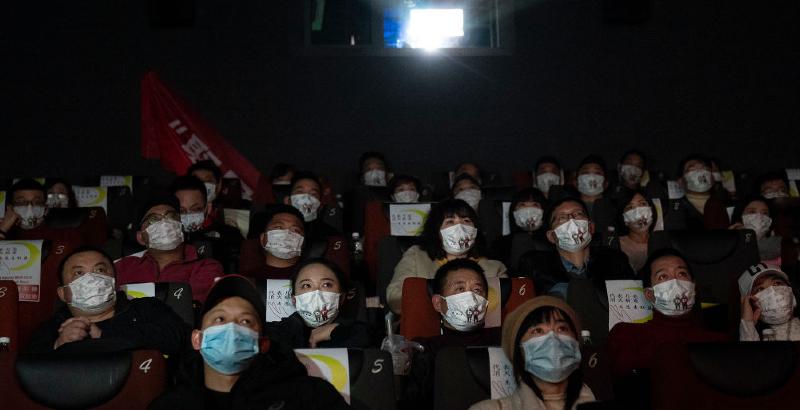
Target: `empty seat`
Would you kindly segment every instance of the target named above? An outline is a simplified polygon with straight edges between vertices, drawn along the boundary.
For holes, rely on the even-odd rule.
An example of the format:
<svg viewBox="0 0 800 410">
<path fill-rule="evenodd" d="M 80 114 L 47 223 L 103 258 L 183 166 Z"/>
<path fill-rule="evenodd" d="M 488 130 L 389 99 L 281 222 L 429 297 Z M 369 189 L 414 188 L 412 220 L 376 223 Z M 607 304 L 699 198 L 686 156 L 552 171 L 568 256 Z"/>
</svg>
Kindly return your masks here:
<svg viewBox="0 0 800 410">
<path fill-rule="evenodd" d="M 4 387 L 4 407 L 12 409 L 28 408 L 32 409 L 45 408 L 80 409 L 88 408 L 107 409 L 132 408 L 144 408 L 155 398 L 163 392 L 166 381 L 166 365 L 163 357 L 158 351 L 146 350 L 143 351 L 107 353 L 87 355 L 34 355 L 0 354 L 0 380 Z"/>
<path fill-rule="evenodd" d="M 680 345 L 667 345 L 662 348 L 651 371 L 651 385 L 653 409 L 660 410 L 713 407 L 723 409 L 780 409 L 795 408 L 797 400 L 797 392 L 800 387 L 800 343 L 782 342 L 759 343 L 738 342 L 734 343 L 711 343 Z"/>
<path fill-rule="evenodd" d="M 417 278 L 407 278 L 403 285 L 402 309 L 403 313 L 400 318 L 400 333 L 409 340 L 419 337 L 430 337 L 439 335 L 441 330 L 440 326 L 441 316 L 434 310 L 431 300 L 433 279 Z M 500 278 L 500 289 L 501 317 L 503 318 L 522 303 L 534 297 L 535 293 L 532 281 L 528 278 Z"/>
</svg>

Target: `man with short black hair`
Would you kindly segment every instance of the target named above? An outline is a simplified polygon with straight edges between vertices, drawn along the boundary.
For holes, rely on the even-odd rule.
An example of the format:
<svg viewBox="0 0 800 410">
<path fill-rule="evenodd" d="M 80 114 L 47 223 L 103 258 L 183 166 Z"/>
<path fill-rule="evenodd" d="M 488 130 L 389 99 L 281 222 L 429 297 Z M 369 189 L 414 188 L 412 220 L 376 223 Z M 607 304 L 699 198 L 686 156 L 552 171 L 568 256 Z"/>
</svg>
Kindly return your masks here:
<svg viewBox="0 0 800 410">
<path fill-rule="evenodd" d="M 303 221 L 303 215 L 295 208 L 289 205 L 277 204 L 267 208 L 265 217 L 266 221 L 262 233 L 258 236 L 259 254 L 263 256 L 257 262 L 252 264 L 248 261 L 242 263 L 241 273 L 248 277 L 268 279 L 289 279 L 294 275 L 301 260 L 310 248 L 310 243 L 305 241 L 305 225 Z"/>
<path fill-rule="evenodd" d="M 666 230 L 687 230 L 696 231 L 718 229 L 726 229 L 731 225 L 727 214 L 725 201 L 721 198 L 712 194 L 714 183 L 711 160 L 707 156 L 700 154 L 692 154 L 681 160 L 678 169 L 678 182 L 684 187 L 685 195 L 681 199 L 669 199 L 669 205 L 665 211 L 664 222 Z"/>
<path fill-rule="evenodd" d="M 193 300 L 204 301 L 208 291 L 216 278 L 223 275 L 223 268 L 216 260 L 208 258 L 199 259 L 195 248 L 191 245 L 185 244 L 179 210 L 181 205 L 175 196 L 169 195 L 154 198 L 145 206 L 139 229 L 136 233 L 136 240 L 148 249 L 142 253 L 128 256 L 116 261 L 117 279 L 119 285 L 146 282 L 182 282 L 191 284 Z"/>
<path fill-rule="evenodd" d="M 103 339 L 103 350 L 155 349 L 167 354 L 174 354 L 183 350 L 188 334 L 188 328 L 177 314 L 160 300 L 153 298 L 141 298 L 128 300 L 123 292 L 116 292 L 115 271 L 110 257 L 101 250 L 89 247 L 81 247 L 64 257 L 59 268 L 59 278 L 61 285 L 57 290 L 58 298 L 67 305 L 59 309 L 52 318 L 41 325 L 31 338 L 26 348 L 30 352 L 43 353 L 58 350 L 63 346 L 70 345 L 71 350 L 84 348 L 88 351 L 93 351 L 96 345 L 76 343 L 84 340 Z"/>
</svg>

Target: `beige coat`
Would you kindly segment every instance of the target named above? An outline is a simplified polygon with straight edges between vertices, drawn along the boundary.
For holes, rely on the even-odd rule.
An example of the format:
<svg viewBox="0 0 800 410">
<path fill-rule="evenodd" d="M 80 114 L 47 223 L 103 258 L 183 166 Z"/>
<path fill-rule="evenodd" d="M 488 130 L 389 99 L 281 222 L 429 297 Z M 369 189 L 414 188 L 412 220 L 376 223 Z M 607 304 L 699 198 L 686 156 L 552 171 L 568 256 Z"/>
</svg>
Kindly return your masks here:
<svg viewBox="0 0 800 410">
<path fill-rule="evenodd" d="M 434 278 L 436 270 L 444 263 L 441 261 L 435 261 L 431 259 L 423 249 L 416 245 L 407 250 L 395 268 L 393 277 L 387 288 L 387 298 L 390 308 L 396 313 L 401 314 L 401 303 L 403 282 L 406 278 L 413 277 L 420 277 L 428 279 Z M 503 277 L 507 277 L 505 265 L 501 262 L 484 258 L 480 258 L 477 262 L 484 269 L 486 278 Z"/>
<path fill-rule="evenodd" d="M 526 383 L 520 383 L 519 387 L 512 395 L 496 400 L 487 400 L 479 402 L 470 407 L 469 410 L 561 410 L 564 408 L 566 396 L 564 394 L 560 395 L 544 395 L 544 401 L 538 398 L 531 388 Z M 590 388 L 584 384 L 575 403 L 572 408 L 574 410 L 578 404 L 595 401 L 596 400 Z"/>
</svg>

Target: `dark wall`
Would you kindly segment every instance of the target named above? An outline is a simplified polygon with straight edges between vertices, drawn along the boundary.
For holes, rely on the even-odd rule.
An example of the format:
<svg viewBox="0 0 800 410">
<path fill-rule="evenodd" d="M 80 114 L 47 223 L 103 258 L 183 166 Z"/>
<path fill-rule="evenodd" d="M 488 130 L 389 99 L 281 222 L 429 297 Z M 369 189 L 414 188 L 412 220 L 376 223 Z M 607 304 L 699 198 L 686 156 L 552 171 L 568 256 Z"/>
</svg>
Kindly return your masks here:
<svg viewBox="0 0 800 410">
<path fill-rule="evenodd" d="M 5 72 L 2 95 L 4 127 L 2 175 L 91 175 L 101 173 L 160 174 L 159 164 L 139 157 L 139 79 L 151 67 L 257 166 L 265 170 L 279 160 L 327 173 L 352 171 L 359 153 L 370 148 L 386 152 L 396 170 L 417 172 L 450 169 L 460 160 L 476 160 L 490 170 L 504 174 L 530 167 L 540 154 L 556 154 L 570 167 L 590 151 L 602 154 L 612 165 L 623 150 L 638 146 L 654 157 L 654 167 L 673 172 L 675 162 L 688 152 L 701 151 L 720 157 L 725 165 L 742 170 L 798 166 L 800 120 L 798 98 L 798 2 L 775 3 L 683 1 L 652 1 L 651 18 L 643 24 L 622 26 L 603 23 L 602 0 L 517 1 L 515 54 L 502 57 L 356 57 L 352 56 L 304 57 L 292 52 L 289 43 L 297 32 L 288 5 L 274 1 L 216 2 L 197 0 L 194 28 L 158 29 L 149 27 L 139 1 L 123 6 L 100 1 L 25 4 L 11 6 L 2 38 Z"/>
</svg>

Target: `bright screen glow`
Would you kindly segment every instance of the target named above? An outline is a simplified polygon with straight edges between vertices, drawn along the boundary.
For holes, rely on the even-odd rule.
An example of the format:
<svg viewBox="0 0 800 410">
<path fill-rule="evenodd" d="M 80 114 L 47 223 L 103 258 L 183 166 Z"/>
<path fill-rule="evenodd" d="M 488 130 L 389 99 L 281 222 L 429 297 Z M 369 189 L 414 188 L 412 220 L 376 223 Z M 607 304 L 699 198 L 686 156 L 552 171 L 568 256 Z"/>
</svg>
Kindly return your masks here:
<svg viewBox="0 0 800 410">
<path fill-rule="evenodd" d="M 455 37 L 464 37 L 463 22 L 463 9 L 411 9 L 410 16 L 407 28 L 407 39 L 412 48 L 436 49 L 449 46 L 456 40 Z"/>
</svg>

